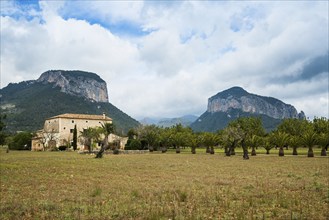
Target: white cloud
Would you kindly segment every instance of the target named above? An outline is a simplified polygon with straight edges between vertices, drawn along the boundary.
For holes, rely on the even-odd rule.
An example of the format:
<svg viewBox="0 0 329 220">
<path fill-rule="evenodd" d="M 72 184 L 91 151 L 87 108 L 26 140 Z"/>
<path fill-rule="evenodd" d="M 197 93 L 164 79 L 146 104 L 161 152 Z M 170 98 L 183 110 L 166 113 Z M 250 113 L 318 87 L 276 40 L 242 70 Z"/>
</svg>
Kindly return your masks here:
<svg viewBox="0 0 329 220">
<path fill-rule="evenodd" d="M 149 116 L 179 116 L 185 114 L 200 114 L 206 110 L 208 98 L 222 90 L 238 85 L 254 93 L 276 97 L 296 107 L 299 111 L 303 109 L 308 116 L 328 116 L 328 73 L 324 73 L 307 80 L 301 78 L 302 69 L 311 61 L 328 53 L 328 2 L 224 2 L 162 2 L 156 5 L 152 2 L 72 1 L 41 1 L 39 12 L 36 8 L 22 9 L 13 4 L 1 2 L 1 6 L 6 5 L 1 11 L 1 87 L 13 82 L 37 78 L 44 71 L 51 69 L 77 69 L 96 72 L 108 83 L 110 101 L 125 112 L 137 118 Z M 137 31 L 150 31 L 149 34 L 133 34 Z M 122 26 L 124 32 L 116 31 L 124 24 L 129 26 Z M 30 19 L 23 19 L 24 12 Z M 288 81 L 291 77 L 296 80 Z"/>
</svg>

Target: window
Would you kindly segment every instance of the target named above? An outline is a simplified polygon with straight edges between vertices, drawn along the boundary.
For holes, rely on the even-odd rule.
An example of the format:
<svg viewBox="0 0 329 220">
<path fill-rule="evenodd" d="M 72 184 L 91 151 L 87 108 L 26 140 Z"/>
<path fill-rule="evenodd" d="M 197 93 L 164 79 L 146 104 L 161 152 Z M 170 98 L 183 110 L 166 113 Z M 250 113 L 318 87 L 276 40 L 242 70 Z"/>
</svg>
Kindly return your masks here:
<svg viewBox="0 0 329 220">
<path fill-rule="evenodd" d="M 64 131 L 66 128 L 67 127 L 63 127 Z"/>
<path fill-rule="evenodd" d="M 70 133 L 73 133 L 74 131 L 74 129 L 70 129 Z"/>
<path fill-rule="evenodd" d="M 85 122 L 88 123 L 88 121 Z"/>
<path fill-rule="evenodd" d="M 72 120 L 72 123 L 74 123 L 74 120 Z"/>
</svg>

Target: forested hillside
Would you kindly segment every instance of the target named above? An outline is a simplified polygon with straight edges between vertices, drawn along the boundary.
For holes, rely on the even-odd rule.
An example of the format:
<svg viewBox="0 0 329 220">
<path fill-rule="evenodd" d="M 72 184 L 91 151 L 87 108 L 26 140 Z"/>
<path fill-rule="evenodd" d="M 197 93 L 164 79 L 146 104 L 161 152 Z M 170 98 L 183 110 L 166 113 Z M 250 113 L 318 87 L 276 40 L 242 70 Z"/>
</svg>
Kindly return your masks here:
<svg viewBox="0 0 329 220">
<path fill-rule="evenodd" d="M 119 133 L 126 133 L 131 128 L 139 126 L 139 122 L 132 118 L 110 103 L 100 102 L 92 102 L 82 97 L 73 96 L 62 92 L 60 92 L 60 88 L 51 86 L 53 84 L 44 84 L 33 81 L 28 81 L 15 84 L 10 84 L 1 90 L 1 109 L 3 113 L 7 115 L 5 122 L 7 126 L 6 130 L 10 132 L 23 131 L 35 131 L 42 128 L 45 119 L 49 117 L 65 113 L 98 114 L 104 113 L 113 119 Z"/>
</svg>

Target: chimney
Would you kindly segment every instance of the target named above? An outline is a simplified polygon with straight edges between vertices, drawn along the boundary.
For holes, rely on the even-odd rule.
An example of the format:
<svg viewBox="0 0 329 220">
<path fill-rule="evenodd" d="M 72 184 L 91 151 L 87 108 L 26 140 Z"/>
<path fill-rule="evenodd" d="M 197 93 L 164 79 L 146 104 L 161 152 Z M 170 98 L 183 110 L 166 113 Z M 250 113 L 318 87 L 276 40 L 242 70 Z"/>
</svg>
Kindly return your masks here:
<svg viewBox="0 0 329 220">
<path fill-rule="evenodd" d="M 103 112 L 102 116 L 103 114 L 103 118 L 105 121 L 106 117 L 105 112 Z"/>
</svg>

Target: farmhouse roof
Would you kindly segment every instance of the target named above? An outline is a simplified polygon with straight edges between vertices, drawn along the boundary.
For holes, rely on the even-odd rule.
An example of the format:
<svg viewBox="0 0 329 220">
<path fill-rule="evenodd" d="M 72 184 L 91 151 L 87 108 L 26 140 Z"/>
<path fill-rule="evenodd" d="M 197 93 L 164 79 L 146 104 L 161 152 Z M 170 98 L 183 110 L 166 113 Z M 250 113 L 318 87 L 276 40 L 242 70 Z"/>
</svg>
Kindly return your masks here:
<svg viewBox="0 0 329 220">
<path fill-rule="evenodd" d="M 49 119 L 61 118 L 76 119 L 81 119 L 98 120 L 107 121 L 111 121 L 113 120 L 105 115 L 106 114 L 101 115 L 97 115 L 81 114 L 76 114 L 66 113 L 64 114 L 63 114 L 51 117 Z"/>
</svg>

